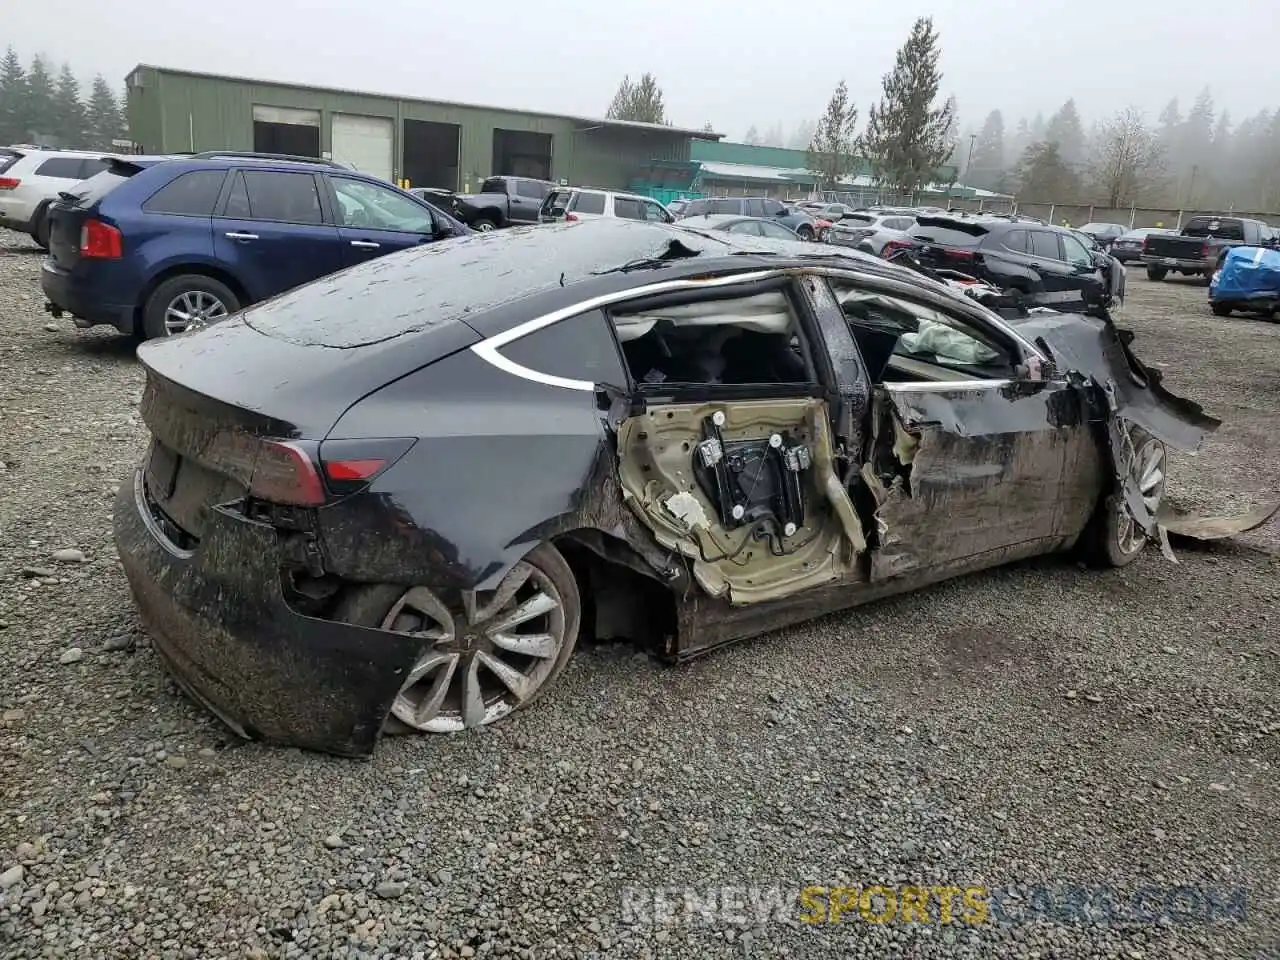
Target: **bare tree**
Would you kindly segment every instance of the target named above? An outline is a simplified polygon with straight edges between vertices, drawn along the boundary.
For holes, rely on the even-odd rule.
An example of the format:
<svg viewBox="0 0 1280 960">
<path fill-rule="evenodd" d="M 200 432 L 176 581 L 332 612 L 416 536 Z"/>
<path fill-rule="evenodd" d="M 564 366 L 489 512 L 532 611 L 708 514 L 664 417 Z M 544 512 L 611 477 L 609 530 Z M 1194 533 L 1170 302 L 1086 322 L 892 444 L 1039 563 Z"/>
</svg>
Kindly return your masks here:
<svg viewBox="0 0 1280 960">
<path fill-rule="evenodd" d="M 1147 125 L 1141 111 L 1131 107 L 1098 124 L 1093 137 L 1093 154 L 1088 169 L 1095 188 L 1111 207 L 1116 208 L 1137 203 L 1143 193 L 1159 188 L 1164 167 L 1161 148 L 1157 137 Z"/>
</svg>

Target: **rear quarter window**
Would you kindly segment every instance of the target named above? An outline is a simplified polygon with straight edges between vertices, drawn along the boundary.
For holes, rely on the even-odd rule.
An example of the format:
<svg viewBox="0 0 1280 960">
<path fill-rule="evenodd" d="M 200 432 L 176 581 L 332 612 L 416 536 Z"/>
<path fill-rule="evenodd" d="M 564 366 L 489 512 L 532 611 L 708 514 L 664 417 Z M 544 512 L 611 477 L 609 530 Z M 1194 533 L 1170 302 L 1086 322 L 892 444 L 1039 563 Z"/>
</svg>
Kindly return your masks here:
<svg viewBox="0 0 1280 960">
<path fill-rule="evenodd" d="M 569 209 L 575 212 L 592 215 L 603 215 L 605 211 L 605 195 L 597 192 L 579 191 L 571 202 Z"/>
<path fill-rule="evenodd" d="M 24 155 L 12 151 L 0 150 L 0 173 L 3 173 L 15 164 Z"/>
<path fill-rule="evenodd" d="M 44 161 L 34 171 L 35 175 L 45 177 L 69 180 L 81 180 L 84 166 L 83 157 L 55 157 Z"/>
<path fill-rule="evenodd" d="M 225 171 L 191 171 L 181 175 L 160 189 L 144 202 L 143 210 L 148 213 L 208 217 L 212 215 L 225 178 Z"/>
<path fill-rule="evenodd" d="M 602 311 L 592 311 L 566 319 L 515 341 L 499 351 L 507 358 L 534 371 L 562 378 L 626 386 L 626 376 L 621 363 L 610 324 Z"/>
</svg>

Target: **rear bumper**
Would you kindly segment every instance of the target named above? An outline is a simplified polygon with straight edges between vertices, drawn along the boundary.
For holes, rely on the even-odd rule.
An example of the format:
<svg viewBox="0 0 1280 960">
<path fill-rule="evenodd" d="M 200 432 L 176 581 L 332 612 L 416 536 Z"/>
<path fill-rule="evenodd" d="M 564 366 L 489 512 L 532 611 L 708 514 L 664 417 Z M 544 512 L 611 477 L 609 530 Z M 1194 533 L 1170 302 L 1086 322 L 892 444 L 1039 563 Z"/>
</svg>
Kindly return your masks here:
<svg viewBox="0 0 1280 960">
<path fill-rule="evenodd" d="M 1124 263 L 1139 261 L 1143 260 L 1143 255 L 1140 250 L 1129 249 L 1113 246 L 1108 252 L 1114 257 Z"/>
<path fill-rule="evenodd" d="M 1192 259 L 1173 257 L 1165 257 L 1148 254 L 1142 254 L 1141 259 L 1144 264 L 1151 267 L 1157 267 L 1184 272 L 1192 272 L 1210 274 L 1215 270 L 1216 260 L 1197 258 Z"/>
<path fill-rule="evenodd" d="M 30 233 L 32 226 L 30 219 L 24 215 L 24 211 L 17 209 L 8 210 L 0 204 L 0 228 L 2 228 L 24 233 Z"/>
<path fill-rule="evenodd" d="M 304 616 L 287 605 L 281 587 L 282 560 L 277 530 L 220 506 L 209 509 L 206 533 L 194 551 L 182 551 L 166 537 L 153 517 L 140 470 L 121 487 L 114 509 L 115 541 L 130 587 L 154 647 L 179 685 L 243 737 L 349 756 L 370 756 L 401 683 L 418 654 L 419 642 L 399 635 Z"/>
<path fill-rule="evenodd" d="M 50 309 L 67 313 L 83 321 L 82 326 L 109 325 L 126 334 L 134 334 L 136 310 L 134 304 L 117 304 L 103 302 L 93 295 L 91 287 L 46 259 L 41 269 L 41 288 L 50 305 Z"/>
</svg>

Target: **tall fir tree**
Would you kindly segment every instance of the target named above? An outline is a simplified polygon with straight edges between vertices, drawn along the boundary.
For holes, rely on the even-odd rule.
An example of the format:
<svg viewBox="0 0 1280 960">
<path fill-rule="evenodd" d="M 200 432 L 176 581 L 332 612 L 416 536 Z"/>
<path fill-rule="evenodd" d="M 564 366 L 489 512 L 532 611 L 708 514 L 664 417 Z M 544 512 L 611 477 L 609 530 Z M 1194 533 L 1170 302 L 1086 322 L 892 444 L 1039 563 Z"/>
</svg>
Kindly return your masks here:
<svg viewBox="0 0 1280 960">
<path fill-rule="evenodd" d="M 606 117 L 610 119 L 662 124 L 666 122 L 663 94 L 652 73 L 644 73 L 638 81 L 633 82 L 625 75 L 606 113 Z"/>
<path fill-rule="evenodd" d="M 54 83 L 44 59 L 38 55 L 33 60 L 27 72 L 28 121 L 32 134 L 42 142 L 47 142 L 57 138 L 57 125 Z"/>
<path fill-rule="evenodd" d="M 808 147 L 806 164 L 809 170 L 818 174 L 824 187 L 831 188 L 843 177 L 854 170 L 858 108 L 849 101 L 846 81 L 841 80 L 830 98 L 825 112 L 818 122 L 812 139 Z"/>
<path fill-rule="evenodd" d="M 26 73 L 16 51 L 10 45 L 0 63 L 0 143 L 11 143 L 25 141 L 29 134 L 30 107 Z"/>
<path fill-rule="evenodd" d="M 970 171 L 965 174 L 966 185 L 997 191 L 1003 184 L 1006 166 L 1005 151 L 1005 133 L 1002 113 L 998 110 L 993 110 L 986 118 L 976 140 Z"/>
<path fill-rule="evenodd" d="M 1069 165 L 1077 167 L 1085 162 L 1087 155 L 1087 147 L 1081 118 L 1073 98 L 1069 98 L 1050 119 L 1044 131 L 1043 140 L 1057 144 L 1060 158 Z"/>
<path fill-rule="evenodd" d="M 107 150 L 111 148 L 111 141 L 121 135 L 123 124 L 120 107 L 110 86 L 100 73 L 93 80 L 87 111 L 87 146 L 96 149 Z"/>
<path fill-rule="evenodd" d="M 917 18 L 904 45 L 898 50 L 893 70 L 884 77 L 882 101 L 871 108 L 863 144 L 878 180 L 900 191 L 909 192 L 930 181 L 951 152 L 952 144 L 948 139 L 951 105 L 948 101 L 935 107 L 942 76 L 938 68 L 940 49 L 932 18 Z"/>
<path fill-rule="evenodd" d="M 58 76 L 53 95 L 53 132 L 60 146 L 76 148 L 83 146 L 87 131 L 87 111 L 81 99 L 79 83 L 69 65 L 64 64 Z"/>
</svg>

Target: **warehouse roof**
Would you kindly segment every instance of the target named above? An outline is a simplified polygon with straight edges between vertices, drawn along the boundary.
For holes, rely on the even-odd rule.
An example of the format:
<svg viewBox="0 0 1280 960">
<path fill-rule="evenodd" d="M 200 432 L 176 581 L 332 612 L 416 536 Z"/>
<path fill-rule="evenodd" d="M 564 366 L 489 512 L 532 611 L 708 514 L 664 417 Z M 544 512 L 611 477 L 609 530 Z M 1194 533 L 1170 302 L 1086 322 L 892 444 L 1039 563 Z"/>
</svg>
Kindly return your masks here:
<svg viewBox="0 0 1280 960">
<path fill-rule="evenodd" d="M 622 120 L 578 116 L 570 114 L 433 99 L 422 97 L 354 89 L 303 84 L 295 82 L 210 73 L 139 63 L 130 72 L 130 77 L 139 70 L 146 69 L 165 73 L 205 79 L 269 86 L 290 87 L 338 94 L 425 102 L 445 106 L 508 112 L 563 119 L 585 124 L 652 131 L 703 139 L 720 140 L 724 134 L 669 125 Z"/>
</svg>

